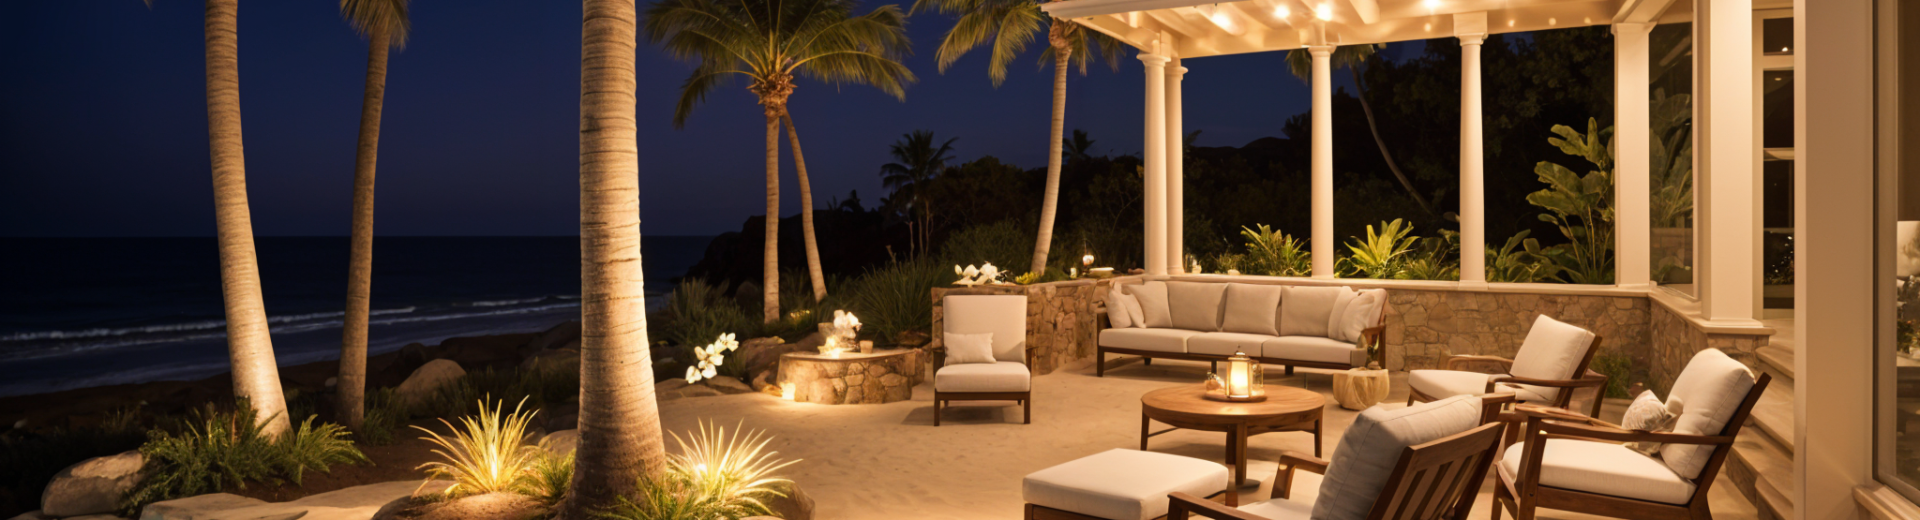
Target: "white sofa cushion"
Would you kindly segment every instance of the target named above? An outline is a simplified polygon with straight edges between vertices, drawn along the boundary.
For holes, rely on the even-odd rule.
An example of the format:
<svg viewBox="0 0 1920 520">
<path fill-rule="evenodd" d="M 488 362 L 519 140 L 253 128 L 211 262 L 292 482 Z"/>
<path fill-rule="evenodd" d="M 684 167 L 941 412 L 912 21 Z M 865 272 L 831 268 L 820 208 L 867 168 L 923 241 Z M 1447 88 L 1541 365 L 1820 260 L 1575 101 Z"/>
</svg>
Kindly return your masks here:
<svg viewBox="0 0 1920 520">
<path fill-rule="evenodd" d="M 1110 326 L 1114 328 L 1128 328 L 1134 326 L 1131 317 L 1131 313 L 1124 300 L 1132 298 L 1124 294 L 1119 288 L 1115 287 L 1109 291 L 1106 305 Z"/>
<path fill-rule="evenodd" d="M 1169 307 L 1169 292 L 1166 283 L 1157 281 L 1142 284 L 1128 285 L 1126 289 L 1127 294 L 1134 296 L 1142 307 L 1145 326 L 1151 328 L 1169 328 L 1174 326 Z"/>
<path fill-rule="evenodd" d="M 1211 332 L 1220 331 L 1222 305 L 1227 285 L 1222 283 L 1167 282 L 1168 305 L 1174 328 Z"/>
<path fill-rule="evenodd" d="M 994 363 L 975 363 L 945 366 L 935 373 L 934 388 L 941 392 L 1025 392 L 1030 390 L 1031 375 L 1028 367 L 1020 363 L 1010 362 L 998 362 Z"/>
<path fill-rule="evenodd" d="M 1134 328 L 1147 328 L 1143 307 L 1137 297 L 1123 294 L 1121 300 L 1125 307 L 1126 312 L 1129 314 L 1130 326 Z"/>
<path fill-rule="evenodd" d="M 1340 336 L 1343 329 L 1345 314 L 1349 306 L 1359 294 L 1348 287 L 1340 287 L 1332 306 L 1332 310 L 1328 317 L 1327 336 L 1334 339 L 1346 339 Z"/>
<path fill-rule="evenodd" d="M 993 356 L 995 360 L 1025 363 L 1027 300 L 1025 295 L 950 295 L 943 298 L 943 332 L 963 334 L 993 333 Z"/>
<path fill-rule="evenodd" d="M 1123 449 L 1112 449 L 1034 472 L 1024 477 L 1022 489 L 1024 502 L 1111 520 L 1147 520 L 1166 515 L 1169 503 L 1168 495 L 1180 491 L 1204 498 L 1224 490 L 1230 478 L 1226 467 L 1210 461 L 1171 454 Z"/>
<path fill-rule="evenodd" d="M 1336 322 L 1336 327 L 1328 336 L 1350 342 L 1359 342 L 1363 331 L 1379 322 L 1380 313 L 1386 301 L 1386 289 L 1372 289 L 1358 292 L 1356 296 L 1344 309 L 1341 316 Z"/>
<path fill-rule="evenodd" d="M 954 365 L 983 363 L 990 364 L 995 362 L 993 350 L 993 333 L 963 334 L 946 331 L 943 335 L 943 344 L 946 350 L 945 365 Z"/>
<path fill-rule="evenodd" d="M 1756 382 L 1746 366 L 1716 349 L 1706 349 L 1696 353 L 1677 378 L 1668 396 L 1668 401 L 1679 400 L 1679 415 L 1672 428 L 1675 433 L 1701 435 L 1719 435 Z M 1661 448 L 1662 457 L 1674 472 L 1685 478 L 1697 478 L 1711 456 L 1714 446 L 1705 445 L 1668 444 Z"/>
<path fill-rule="evenodd" d="M 1201 332 L 1178 329 L 1131 328 L 1133 329 L 1108 329 L 1100 331 L 1098 346 L 1134 350 L 1175 353 L 1187 353 L 1186 342 L 1188 338 L 1202 334 Z"/>
<path fill-rule="evenodd" d="M 1277 318 L 1279 306 L 1285 286 L 1231 283 L 1227 285 L 1221 330 L 1227 332 L 1278 336 Z"/>
<path fill-rule="evenodd" d="M 1592 346 L 1595 335 L 1586 330 L 1554 319 L 1545 315 L 1539 315 L 1533 324 L 1514 359 L 1510 372 L 1514 376 L 1546 380 L 1568 380 L 1577 378 L 1576 370 Z M 1560 389 L 1530 385 L 1518 385 L 1550 399 L 1557 396 Z"/>
<path fill-rule="evenodd" d="M 1270 339 L 1263 343 L 1261 349 L 1262 357 L 1306 361 L 1353 364 L 1358 360 L 1364 364 L 1365 351 L 1356 349 L 1355 345 L 1323 337 L 1299 336 L 1283 336 Z"/>
<path fill-rule="evenodd" d="M 1335 301 L 1345 287 L 1287 287 L 1283 296 L 1280 311 L 1279 333 L 1283 336 L 1313 336 L 1326 337 L 1328 333 L 1328 325 Z"/>
<path fill-rule="evenodd" d="M 1609 443 L 1564 439 L 1548 439 L 1546 443 L 1541 466 L 1540 485 L 1669 504 L 1682 504 L 1692 498 L 1696 484 L 1676 473 L 1660 460 L 1633 451 L 1625 446 Z M 1501 470 L 1511 476 L 1519 476 L 1520 466 L 1526 446 L 1524 442 L 1508 447 L 1500 463 Z"/>
<path fill-rule="evenodd" d="M 1408 382 L 1410 388 L 1415 389 L 1430 397 L 1441 398 L 1456 395 L 1477 395 L 1485 393 L 1485 384 L 1493 375 L 1475 372 L 1444 370 L 1415 370 L 1410 372 Z M 1538 404 L 1546 403 L 1549 399 L 1536 392 L 1518 385 L 1504 384 L 1495 386 L 1494 392 L 1512 392 L 1518 402 Z"/>
<path fill-rule="evenodd" d="M 1340 440 L 1321 485 L 1311 517 L 1316 520 L 1364 520 L 1381 493 L 1406 448 L 1464 432 L 1480 425 L 1483 405 L 1478 397 L 1457 396 L 1451 398 L 1398 409 L 1374 407 L 1362 412 Z"/>
<path fill-rule="evenodd" d="M 1262 356 L 1264 342 L 1277 338 L 1268 335 L 1221 332 L 1212 332 L 1189 337 L 1186 344 L 1187 353 L 1229 356 L 1241 352 L 1253 357 Z"/>
</svg>

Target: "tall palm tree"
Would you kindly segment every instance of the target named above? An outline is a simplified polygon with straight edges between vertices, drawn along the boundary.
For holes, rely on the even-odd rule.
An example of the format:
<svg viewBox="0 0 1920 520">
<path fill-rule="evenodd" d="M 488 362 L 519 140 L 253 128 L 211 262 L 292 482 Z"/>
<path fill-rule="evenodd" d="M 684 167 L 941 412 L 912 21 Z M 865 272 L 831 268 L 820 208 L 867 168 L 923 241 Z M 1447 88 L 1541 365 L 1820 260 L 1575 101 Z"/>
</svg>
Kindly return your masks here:
<svg viewBox="0 0 1920 520">
<path fill-rule="evenodd" d="M 1382 43 L 1339 46 L 1330 58 L 1330 66 L 1334 68 L 1346 68 L 1351 73 L 1364 114 L 1375 142 L 1390 170 L 1410 197 L 1414 200 L 1429 214 L 1436 214 L 1424 196 L 1415 189 L 1409 178 L 1398 166 L 1380 132 L 1368 99 L 1358 69 L 1386 46 Z M 1286 59 L 1291 73 L 1305 81 L 1311 81 L 1312 71 L 1311 54 L 1305 49 L 1296 49 L 1288 52 Z"/>
<path fill-rule="evenodd" d="M 884 5 L 864 15 L 853 15 L 853 0 L 663 0 L 649 8 L 642 26 L 650 42 L 661 43 L 673 56 L 698 63 L 682 87 L 673 122 L 678 128 L 706 95 L 736 75 L 746 77 L 764 112 L 767 184 L 763 273 L 763 320 L 770 323 L 779 319 L 778 280 L 778 137 L 782 120 L 792 127 L 787 105 L 795 87 L 794 76 L 801 75 L 832 84 L 866 84 L 904 100 L 904 87 L 916 78 L 899 60 L 910 51 L 911 43 L 904 31 L 904 16 L 896 5 Z M 810 193 L 803 193 L 802 214 L 810 272 L 817 298 L 824 297 L 825 289 L 812 234 Z M 803 192 L 808 188 L 803 165 L 799 167 Z M 796 139 L 796 164 L 800 160 Z"/>
<path fill-rule="evenodd" d="M 900 210 L 909 214 L 915 225 L 913 246 L 917 252 L 926 252 L 929 246 L 932 217 L 931 202 L 924 192 L 933 178 L 945 169 L 957 138 L 950 139 L 935 147 L 933 132 L 924 130 L 918 130 L 905 135 L 890 147 L 890 153 L 897 161 L 882 166 L 880 173 L 884 187 L 894 191 L 890 201 Z"/>
<path fill-rule="evenodd" d="M 1067 69 L 1077 65 L 1084 77 L 1088 63 L 1097 51 L 1116 71 L 1123 45 L 1117 40 L 1069 21 L 1047 17 L 1040 9 L 1041 2 L 1034 0 L 917 0 L 912 11 L 933 10 L 959 17 L 937 50 L 939 70 L 943 73 L 964 54 L 991 41 L 988 75 L 996 88 L 1005 80 L 1007 64 L 1031 42 L 1043 23 L 1047 23 L 1047 40 L 1052 52 L 1041 54 L 1042 64 L 1054 64 L 1053 100 L 1049 142 L 1048 169 L 1035 248 L 1030 271 L 1043 272 L 1049 253 L 1056 213 L 1062 158 Z"/>
<path fill-rule="evenodd" d="M 356 155 L 351 228 L 349 278 L 337 388 L 339 419 L 349 428 L 360 428 L 363 418 L 370 298 L 375 170 L 383 105 L 387 65 L 390 47 L 403 47 L 410 33 L 409 0 L 341 0 L 342 14 L 358 33 L 370 40 L 370 46 L 363 95 L 363 108 Z"/>
<path fill-rule="evenodd" d="M 245 399 L 258 414 L 265 434 L 276 436 L 290 429 L 286 405 L 280 384 L 264 303 L 251 225 L 246 186 L 239 92 L 237 17 L 238 0 L 206 0 L 204 11 L 206 93 L 217 237 L 231 368 L 235 397 Z"/>
<path fill-rule="evenodd" d="M 1091 159 L 1092 147 L 1098 141 L 1090 139 L 1085 130 L 1077 129 L 1072 132 L 1071 137 L 1064 140 L 1063 145 L 1066 157 L 1075 160 L 1086 160 Z"/>
<path fill-rule="evenodd" d="M 580 438 L 573 477 L 560 515 L 567 519 L 587 519 L 616 504 L 621 493 L 633 491 L 644 476 L 664 472 L 666 457 L 653 382 L 644 303 L 639 206 L 635 57 L 637 11 L 633 0 L 584 0 L 580 113 L 581 302 L 582 322 L 579 421 Z"/>
</svg>

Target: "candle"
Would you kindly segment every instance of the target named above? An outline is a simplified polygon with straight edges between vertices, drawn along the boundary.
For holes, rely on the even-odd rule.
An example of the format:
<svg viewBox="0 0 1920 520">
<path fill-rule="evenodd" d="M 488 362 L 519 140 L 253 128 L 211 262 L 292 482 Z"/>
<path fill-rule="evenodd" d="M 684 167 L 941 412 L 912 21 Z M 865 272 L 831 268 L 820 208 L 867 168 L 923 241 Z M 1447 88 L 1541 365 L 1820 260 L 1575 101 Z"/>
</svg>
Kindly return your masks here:
<svg viewBox="0 0 1920 520">
<path fill-rule="evenodd" d="M 1236 397 L 1246 397 L 1250 395 L 1249 370 L 1250 363 L 1236 361 L 1229 363 L 1229 373 L 1227 389 L 1229 396 Z"/>
<path fill-rule="evenodd" d="M 782 399 L 790 401 L 793 401 L 795 397 L 795 383 L 789 382 L 781 382 L 782 395 Z"/>
</svg>

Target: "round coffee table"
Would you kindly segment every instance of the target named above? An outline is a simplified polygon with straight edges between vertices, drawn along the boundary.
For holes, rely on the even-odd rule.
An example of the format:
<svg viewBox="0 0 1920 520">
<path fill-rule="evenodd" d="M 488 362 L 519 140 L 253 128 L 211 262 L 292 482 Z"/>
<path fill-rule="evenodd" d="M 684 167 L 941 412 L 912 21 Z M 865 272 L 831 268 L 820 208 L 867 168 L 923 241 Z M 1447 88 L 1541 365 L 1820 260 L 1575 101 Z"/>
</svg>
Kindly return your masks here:
<svg viewBox="0 0 1920 520">
<path fill-rule="evenodd" d="M 1236 403 L 1210 400 L 1203 397 L 1204 384 L 1191 384 L 1151 391 L 1142 396 L 1141 450 L 1147 450 L 1148 437 L 1180 429 L 1222 432 L 1227 433 L 1226 458 L 1235 468 L 1236 482 L 1246 482 L 1246 447 L 1249 436 L 1275 432 L 1312 432 L 1314 439 L 1314 456 L 1321 456 L 1321 420 L 1326 401 L 1322 394 L 1301 388 L 1281 386 L 1266 386 L 1267 400 L 1259 402 Z M 1151 433 L 1148 425 L 1155 420 L 1168 424 L 1175 428 Z"/>
</svg>

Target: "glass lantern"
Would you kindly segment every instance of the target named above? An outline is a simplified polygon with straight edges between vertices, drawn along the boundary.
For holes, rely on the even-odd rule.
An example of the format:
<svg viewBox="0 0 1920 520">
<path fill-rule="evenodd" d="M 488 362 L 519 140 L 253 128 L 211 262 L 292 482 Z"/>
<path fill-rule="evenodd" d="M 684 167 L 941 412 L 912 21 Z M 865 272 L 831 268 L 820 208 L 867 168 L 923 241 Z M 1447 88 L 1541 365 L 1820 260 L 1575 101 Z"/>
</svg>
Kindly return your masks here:
<svg viewBox="0 0 1920 520">
<path fill-rule="evenodd" d="M 1220 385 L 1208 385 L 1208 390 L 1203 395 L 1208 399 L 1231 402 L 1256 402 L 1266 400 L 1262 364 L 1237 350 L 1234 355 L 1225 360 L 1223 370 L 1219 377 Z"/>
</svg>

